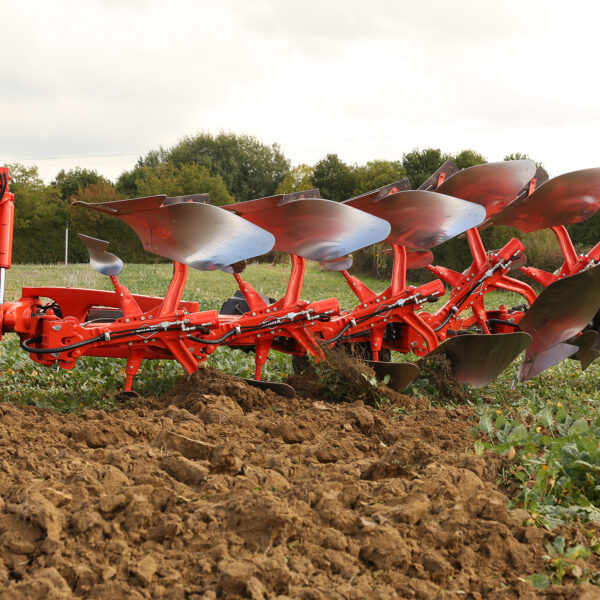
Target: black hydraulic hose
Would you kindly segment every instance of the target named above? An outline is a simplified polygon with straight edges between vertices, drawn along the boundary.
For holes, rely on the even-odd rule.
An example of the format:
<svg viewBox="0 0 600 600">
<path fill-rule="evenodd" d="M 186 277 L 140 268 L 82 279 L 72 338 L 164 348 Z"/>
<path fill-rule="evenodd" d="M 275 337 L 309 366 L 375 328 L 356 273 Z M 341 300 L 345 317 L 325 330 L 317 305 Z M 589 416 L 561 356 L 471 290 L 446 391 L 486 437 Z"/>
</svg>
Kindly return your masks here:
<svg viewBox="0 0 600 600">
<path fill-rule="evenodd" d="M 332 338 L 328 340 L 323 340 L 324 343 L 332 343 L 340 339 L 347 330 L 351 327 L 355 327 L 370 319 L 375 316 L 388 311 L 392 310 L 396 307 L 392 305 L 385 305 L 379 307 L 374 311 L 354 321 L 354 323 L 350 322 Z M 439 297 L 434 295 L 423 298 L 423 302 L 437 301 Z M 364 331 L 356 335 L 356 337 L 364 335 Z M 346 340 L 349 339 L 353 336 L 347 336 Z"/>
<path fill-rule="evenodd" d="M 336 341 L 350 328 L 356 326 L 356 322 L 349 322 L 332 338 L 325 340 L 322 342 L 327 344 L 332 343 Z"/>
<path fill-rule="evenodd" d="M 38 343 L 42 341 L 42 336 L 31 338 L 21 342 L 21 347 L 28 352 L 36 354 L 46 354 L 59 353 L 68 351 L 101 341 L 109 341 L 126 337 L 138 334 L 150 334 L 165 331 L 181 331 L 180 327 L 171 327 L 165 328 L 157 324 L 156 326 L 133 329 L 109 335 L 108 339 L 105 334 L 101 334 L 92 338 L 71 344 L 55 348 L 34 348 L 30 344 Z M 198 343 L 209 345 L 216 345 L 221 343 L 230 337 L 236 335 L 273 328 L 273 323 L 245 328 L 233 329 L 219 338 L 211 340 L 200 338 L 189 334 L 187 338 Z M 198 325 L 188 330 L 202 330 L 207 334 L 210 330 L 203 326 Z"/>
<path fill-rule="evenodd" d="M 140 328 L 124 331 L 111 335 L 100 334 L 92 338 L 71 344 L 55 348 L 35 348 L 30 345 L 41 342 L 44 338 L 41 336 L 22 341 L 20 346 L 28 352 L 36 354 L 48 354 L 65 352 L 101 341 L 109 341 L 126 337 L 138 334 L 150 334 L 162 331 L 167 331 L 180 330 L 179 327 L 164 328 L 160 326 L 154 326 L 152 327 Z"/>
<path fill-rule="evenodd" d="M 59 353 L 76 349 L 86 345 L 88 345 L 104 339 L 104 335 L 100 335 L 95 337 L 68 345 L 56 348 L 35 348 L 29 345 L 41 342 L 44 338 L 41 336 L 28 339 L 21 342 L 21 347 L 29 353 L 40 354 L 46 354 Z"/>
<path fill-rule="evenodd" d="M 191 335 L 187 335 L 188 339 L 198 343 L 209 345 L 217 345 L 221 343 L 230 337 L 239 333 L 236 329 L 232 329 L 232 330 L 220 337 L 213 340 L 204 339 Z"/>
<path fill-rule="evenodd" d="M 473 290 L 484 282 L 486 278 L 484 277 L 478 281 L 473 284 L 469 289 L 468 293 L 462 298 L 460 302 L 455 305 L 457 311 L 450 310 L 449 314 L 446 317 L 439 326 L 433 329 L 434 332 L 438 332 L 450 321 L 453 316 L 459 312 L 459 310 L 469 297 Z"/>
</svg>

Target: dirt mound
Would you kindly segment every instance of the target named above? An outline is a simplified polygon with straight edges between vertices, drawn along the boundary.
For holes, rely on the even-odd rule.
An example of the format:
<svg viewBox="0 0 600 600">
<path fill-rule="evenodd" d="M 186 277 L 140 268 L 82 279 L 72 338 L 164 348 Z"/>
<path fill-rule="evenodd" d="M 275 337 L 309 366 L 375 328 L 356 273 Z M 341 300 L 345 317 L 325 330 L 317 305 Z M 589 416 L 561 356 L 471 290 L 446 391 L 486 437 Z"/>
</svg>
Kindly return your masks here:
<svg viewBox="0 0 600 600">
<path fill-rule="evenodd" d="M 113 413 L 89 410 L 79 415 L 61 415 L 50 411 L 0 404 L 0 600 L 90 598 L 251 599 L 478 598 L 597 598 L 596 588 L 585 584 L 535 590 L 524 578 L 544 571 L 544 539 L 555 537 L 544 530 L 521 526 L 526 513 L 509 513 L 495 483 L 503 461 L 493 456 L 477 457 L 470 453 L 472 416 L 470 409 L 425 409 L 403 415 L 401 411 L 379 411 L 361 404 L 327 404 L 320 400 L 286 399 L 205 370 L 183 381 L 161 402 L 149 402 Z M 592 572 L 600 570 L 600 560 L 592 557 L 585 566 Z"/>
</svg>

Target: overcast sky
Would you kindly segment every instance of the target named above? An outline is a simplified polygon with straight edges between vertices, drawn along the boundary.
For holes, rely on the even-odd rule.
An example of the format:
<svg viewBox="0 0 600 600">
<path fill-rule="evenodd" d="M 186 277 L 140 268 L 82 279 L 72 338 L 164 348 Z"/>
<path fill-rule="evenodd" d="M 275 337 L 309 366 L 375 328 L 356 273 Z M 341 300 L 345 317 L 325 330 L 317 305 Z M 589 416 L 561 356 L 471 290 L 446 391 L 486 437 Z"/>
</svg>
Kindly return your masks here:
<svg viewBox="0 0 600 600">
<path fill-rule="evenodd" d="M 430 1 L 369 0 L 214 0 L 85 0 L 3 0 L 0 103 L 0 162 L 37 164 L 44 179 L 49 182 L 60 168 L 88 167 L 114 179 L 150 149 L 173 145 L 182 137 L 199 131 L 249 133 L 266 143 L 278 142 L 293 164 L 314 163 L 331 151 L 347 162 L 363 163 L 373 159 L 397 159 L 415 147 L 435 146 L 451 152 L 470 147 L 497 161 L 509 152 L 525 152 L 544 164 L 552 174 L 600 165 L 600 80 L 598 76 L 600 3 L 577 1 L 493 0 Z"/>
</svg>

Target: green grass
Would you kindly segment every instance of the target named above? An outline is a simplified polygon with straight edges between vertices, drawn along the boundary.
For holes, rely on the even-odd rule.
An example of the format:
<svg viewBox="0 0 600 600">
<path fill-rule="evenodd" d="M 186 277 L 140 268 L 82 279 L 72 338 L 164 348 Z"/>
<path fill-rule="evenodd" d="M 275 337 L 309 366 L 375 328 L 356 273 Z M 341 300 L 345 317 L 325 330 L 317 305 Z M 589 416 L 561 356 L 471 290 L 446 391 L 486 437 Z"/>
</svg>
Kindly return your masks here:
<svg viewBox="0 0 600 600">
<path fill-rule="evenodd" d="M 520 361 L 517 360 L 491 384 L 481 390 L 467 389 L 461 402 L 471 404 L 476 414 L 473 451 L 482 454 L 486 449 L 512 458 L 502 475 L 502 481 L 511 492 L 513 505 L 529 509 L 533 523 L 549 527 L 574 519 L 600 521 L 600 360 L 582 372 L 577 362 L 566 361 L 522 384 L 515 384 Z M 72 371 L 42 367 L 32 362 L 20 348 L 16 336 L 7 334 L 0 343 L 0 369 L 2 400 L 69 411 L 94 407 L 111 409 L 116 406 L 114 396 L 123 386 L 125 361 L 89 357 L 81 359 Z M 20 287 L 27 285 L 51 285 L 111 289 L 109 278 L 98 275 L 87 265 L 51 266 L 17 265 L 8 272 L 6 300 L 16 300 L 20 295 Z M 201 309 L 217 309 L 237 288 L 232 277 L 219 271 L 208 273 L 191 271 L 184 299 L 199 301 Z M 310 301 L 336 296 L 344 308 L 356 306 L 356 300 L 341 275 L 320 270 L 317 266 L 309 265 L 302 296 Z M 167 264 L 127 265 L 120 279 L 132 292 L 163 295 L 170 281 L 171 267 Z M 134 390 L 145 395 L 160 395 L 170 388 L 184 372 L 175 361 L 145 361 L 134 383 Z M 288 280 L 289 266 L 249 265 L 244 275 L 261 293 L 280 298 Z M 253 356 L 221 347 L 209 359 L 210 363 L 226 372 L 250 378 L 254 370 Z M 291 371 L 290 357 L 272 352 L 266 370 L 266 378 L 282 381 Z M 452 407 L 456 400 L 445 398 L 424 378 L 414 383 L 406 392 L 427 396 L 432 403 Z M 519 295 L 496 292 L 485 297 L 488 308 L 495 308 L 503 303 L 510 307 L 523 301 Z M 364 278 L 365 283 L 377 291 L 383 291 L 387 282 Z M 394 355 L 396 360 L 415 359 L 410 356 Z"/>
</svg>

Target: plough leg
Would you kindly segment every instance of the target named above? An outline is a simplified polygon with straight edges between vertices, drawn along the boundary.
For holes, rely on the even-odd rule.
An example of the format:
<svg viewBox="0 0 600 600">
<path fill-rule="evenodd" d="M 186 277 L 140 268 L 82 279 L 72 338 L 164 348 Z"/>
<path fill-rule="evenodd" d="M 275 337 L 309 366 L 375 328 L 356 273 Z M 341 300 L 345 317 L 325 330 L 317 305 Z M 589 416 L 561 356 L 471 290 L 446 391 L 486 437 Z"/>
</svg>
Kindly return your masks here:
<svg viewBox="0 0 600 600">
<path fill-rule="evenodd" d="M 134 350 L 130 352 L 127 360 L 126 371 L 126 376 L 124 388 L 124 391 L 127 392 L 131 391 L 133 379 L 139 370 L 145 353 L 145 349 L 140 350 Z"/>
<path fill-rule="evenodd" d="M 268 358 L 268 354 L 272 344 L 272 340 L 268 339 L 263 339 L 256 342 L 255 365 L 255 374 L 254 378 L 257 380 L 261 379 L 263 365 L 265 364 Z"/>
</svg>

